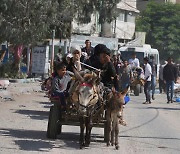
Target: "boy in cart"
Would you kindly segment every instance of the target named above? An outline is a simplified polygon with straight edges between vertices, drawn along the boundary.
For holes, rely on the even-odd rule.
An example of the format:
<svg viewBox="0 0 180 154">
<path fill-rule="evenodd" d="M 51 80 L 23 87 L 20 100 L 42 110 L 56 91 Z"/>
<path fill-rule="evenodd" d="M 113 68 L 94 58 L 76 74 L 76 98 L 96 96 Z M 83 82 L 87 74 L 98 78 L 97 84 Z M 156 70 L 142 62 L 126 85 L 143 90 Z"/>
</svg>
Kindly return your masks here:
<svg viewBox="0 0 180 154">
<path fill-rule="evenodd" d="M 52 91 L 51 96 L 54 97 L 58 97 L 63 108 L 64 107 L 65 109 L 66 105 L 66 97 L 68 97 L 68 92 L 66 91 L 69 84 L 71 80 L 71 76 L 66 72 L 66 68 L 65 64 L 61 63 L 59 63 L 56 65 L 56 69 L 57 75 L 53 78 L 52 85 Z"/>
</svg>

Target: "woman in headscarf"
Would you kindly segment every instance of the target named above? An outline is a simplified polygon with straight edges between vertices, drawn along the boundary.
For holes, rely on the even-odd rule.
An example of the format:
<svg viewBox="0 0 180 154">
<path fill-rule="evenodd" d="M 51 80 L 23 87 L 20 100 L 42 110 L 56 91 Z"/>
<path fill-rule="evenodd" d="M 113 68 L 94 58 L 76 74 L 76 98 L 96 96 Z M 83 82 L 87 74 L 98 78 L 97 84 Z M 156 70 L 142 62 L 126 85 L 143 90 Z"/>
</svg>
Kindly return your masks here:
<svg viewBox="0 0 180 154">
<path fill-rule="evenodd" d="M 68 70 L 72 72 L 74 72 L 73 69 L 74 67 L 78 72 L 82 70 L 81 63 L 80 65 L 81 52 L 81 48 L 77 45 L 73 45 L 72 47 L 71 45 L 70 51 L 73 57 L 70 59 L 70 63 L 68 64 L 67 69 Z"/>
</svg>

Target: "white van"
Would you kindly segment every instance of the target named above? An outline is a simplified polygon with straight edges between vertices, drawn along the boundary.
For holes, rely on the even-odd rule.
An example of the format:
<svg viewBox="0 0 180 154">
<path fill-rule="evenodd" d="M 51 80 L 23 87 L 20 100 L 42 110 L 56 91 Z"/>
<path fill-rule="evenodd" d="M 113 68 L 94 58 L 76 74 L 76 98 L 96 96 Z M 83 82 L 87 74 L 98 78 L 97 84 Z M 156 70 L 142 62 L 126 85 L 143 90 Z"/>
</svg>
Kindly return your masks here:
<svg viewBox="0 0 180 154">
<path fill-rule="evenodd" d="M 147 44 L 142 45 L 144 46 L 135 46 L 131 45 L 122 47 L 120 47 L 118 51 L 122 52 L 121 53 L 122 58 L 128 60 L 130 59 L 133 52 L 137 53 L 136 54 L 136 56 L 139 60 L 141 65 L 143 64 L 143 58 L 146 57 L 154 56 L 155 62 L 157 65 L 157 78 L 159 75 L 159 68 L 160 64 L 159 57 L 159 51 L 156 49 L 151 48 L 151 46 Z"/>
</svg>

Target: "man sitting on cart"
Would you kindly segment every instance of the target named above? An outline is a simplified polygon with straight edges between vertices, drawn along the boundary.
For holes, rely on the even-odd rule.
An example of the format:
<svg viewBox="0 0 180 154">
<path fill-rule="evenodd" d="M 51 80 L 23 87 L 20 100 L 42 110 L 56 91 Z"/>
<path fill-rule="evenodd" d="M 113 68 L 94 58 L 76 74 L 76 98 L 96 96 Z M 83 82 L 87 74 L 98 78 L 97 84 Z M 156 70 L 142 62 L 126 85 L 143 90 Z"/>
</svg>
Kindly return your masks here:
<svg viewBox="0 0 180 154">
<path fill-rule="evenodd" d="M 65 98 L 68 97 L 68 92 L 66 92 L 66 91 L 68 84 L 71 80 L 71 76 L 66 72 L 66 68 L 65 64 L 61 63 L 58 63 L 56 66 L 56 68 L 57 76 L 53 78 L 52 85 L 52 97 L 58 97 L 62 106 L 64 107 L 66 106 L 66 102 Z"/>
</svg>

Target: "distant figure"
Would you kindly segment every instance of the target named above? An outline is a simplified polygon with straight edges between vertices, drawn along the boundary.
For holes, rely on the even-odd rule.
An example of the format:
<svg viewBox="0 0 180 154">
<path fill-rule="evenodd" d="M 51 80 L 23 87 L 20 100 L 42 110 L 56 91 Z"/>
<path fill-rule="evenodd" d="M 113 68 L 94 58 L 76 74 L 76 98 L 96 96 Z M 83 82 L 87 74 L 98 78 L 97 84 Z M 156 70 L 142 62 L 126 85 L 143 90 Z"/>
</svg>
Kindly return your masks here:
<svg viewBox="0 0 180 154">
<path fill-rule="evenodd" d="M 126 89 L 129 84 L 130 86 L 130 82 L 132 77 L 132 72 L 130 66 L 128 65 L 128 61 L 126 60 L 124 60 L 124 64 L 120 69 L 119 75 L 122 89 L 120 90 L 122 91 Z"/>
<path fill-rule="evenodd" d="M 58 52 L 55 57 L 55 61 L 58 62 L 62 62 L 62 58 L 63 58 L 62 54 L 62 50 L 61 47 L 58 51 Z"/>
<path fill-rule="evenodd" d="M 123 63 L 124 59 L 122 59 L 121 52 L 119 51 L 117 51 L 117 54 L 118 62 L 120 66 L 124 64 Z"/>
<path fill-rule="evenodd" d="M 167 101 L 167 103 L 171 103 L 169 102 L 173 103 L 173 99 L 172 101 L 174 90 L 174 85 L 177 81 L 178 76 L 176 67 L 175 66 L 172 62 L 173 60 L 170 56 L 167 61 L 168 61 L 167 65 L 164 67 L 163 72 L 163 78 L 166 84 Z"/>
<path fill-rule="evenodd" d="M 81 53 L 81 48 L 77 45 L 73 45 L 72 47 L 71 45 L 70 51 L 72 55 L 69 57 L 71 57 L 73 58 L 70 58 L 69 63 L 67 66 L 67 70 L 73 72 L 73 68 L 75 68 L 78 72 L 82 70 L 82 67 L 80 63 Z"/>
<path fill-rule="evenodd" d="M 90 46 L 92 45 L 91 44 L 90 40 L 86 40 L 85 43 L 86 46 L 83 48 L 82 47 L 82 52 L 83 52 L 87 53 L 88 57 L 92 56 L 94 52 L 94 48 Z"/>
<path fill-rule="evenodd" d="M 6 53 L 6 50 L 1 50 L 0 53 L 0 65 L 2 63 Z"/>
<path fill-rule="evenodd" d="M 165 88 L 166 90 L 164 81 L 163 76 L 163 70 L 167 63 L 167 61 L 165 61 L 165 64 L 161 65 L 160 64 L 159 73 L 159 89 L 160 93 L 162 93 L 164 89 L 164 93 L 166 91 Z"/>
<path fill-rule="evenodd" d="M 151 55 L 150 58 L 149 64 L 150 64 L 152 69 L 151 82 L 152 97 L 153 100 L 155 100 L 155 96 L 154 98 L 156 84 L 157 72 L 156 74 L 157 70 L 157 65 L 155 61 L 154 56 Z"/>
<path fill-rule="evenodd" d="M 133 58 L 129 59 L 129 63 L 132 69 L 135 68 L 140 67 L 139 59 L 137 58 L 136 57 L 136 53 L 134 52 L 132 53 L 132 57 Z"/>
<path fill-rule="evenodd" d="M 145 72 L 144 76 L 145 80 L 144 91 L 146 99 L 146 101 L 142 104 L 151 104 L 150 89 L 151 91 L 151 81 L 152 69 L 149 63 L 147 62 L 149 61 L 147 56 L 146 58 L 145 56 L 144 60 L 145 68 Z"/>
</svg>

